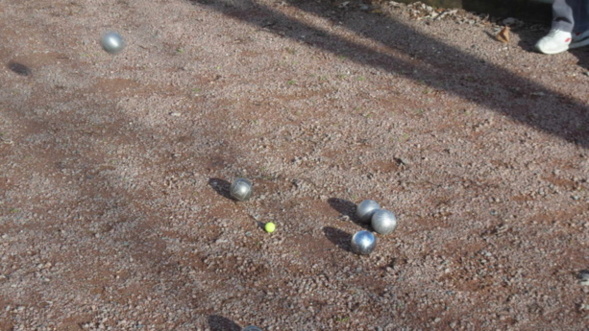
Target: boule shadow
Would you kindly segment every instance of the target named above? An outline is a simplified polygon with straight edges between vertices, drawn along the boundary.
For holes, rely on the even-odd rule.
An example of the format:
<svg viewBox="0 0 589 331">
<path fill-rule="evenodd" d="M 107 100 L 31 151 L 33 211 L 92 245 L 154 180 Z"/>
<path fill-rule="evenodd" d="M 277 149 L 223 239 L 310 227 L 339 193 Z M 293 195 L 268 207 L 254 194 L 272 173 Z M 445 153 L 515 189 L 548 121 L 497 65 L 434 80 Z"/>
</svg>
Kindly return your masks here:
<svg viewBox="0 0 589 331">
<path fill-rule="evenodd" d="M 352 202 L 344 199 L 336 198 L 329 198 L 327 201 L 332 208 L 341 214 L 345 216 L 347 216 L 351 219 L 355 217 L 355 213 L 356 205 Z"/>
<path fill-rule="evenodd" d="M 331 241 L 335 245 L 339 248 L 350 253 L 351 249 L 350 241 L 351 242 L 352 235 L 346 232 L 336 228 L 332 227 L 323 227 L 323 231 L 327 239 Z"/>
<path fill-rule="evenodd" d="M 7 64 L 7 68 L 13 72 L 19 75 L 24 76 L 30 76 L 32 73 L 31 69 L 27 66 L 17 62 L 11 61 Z"/>
<path fill-rule="evenodd" d="M 227 318 L 217 315 L 210 315 L 208 318 L 208 322 L 210 330 L 213 331 L 241 331 L 242 329 L 239 325 Z"/>
<path fill-rule="evenodd" d="M 231 184 L 227 181 L 222 179 L 216 178 L 210 178 L 208 182 L 209 186 L 211 186 L 217 193 L 225 198 L 232 200 L 234 200 L 233 199 L 230 194 L 230 186 Z"/>
<path fill-rule="evenodd" d="M 360 226 L 365 229 L 370 229 L 370 222 L 366 223 L 361 221 L 358 217 L 356 213 L 357 205 L 351 201 L 339 198 L 329 198 L 327 201 L 332 208 L 341 214 L 341 216 L 344 216 L 351 220 L 354 223 Z"/>
</svg>

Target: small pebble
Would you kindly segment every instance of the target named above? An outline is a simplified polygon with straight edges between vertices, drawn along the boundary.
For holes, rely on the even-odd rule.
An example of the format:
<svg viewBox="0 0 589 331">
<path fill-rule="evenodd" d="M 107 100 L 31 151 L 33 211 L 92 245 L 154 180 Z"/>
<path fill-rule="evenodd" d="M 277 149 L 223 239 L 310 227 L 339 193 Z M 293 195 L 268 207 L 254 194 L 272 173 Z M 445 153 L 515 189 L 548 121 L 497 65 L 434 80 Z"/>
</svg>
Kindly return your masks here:
<svg viewBox="0 0 589 331">
<path fill-rule="evenodd" d="M 589 270 L 582 270 L 578 273 L 577 277 L 579 280 L 580 284 L 585 286 L 589 286 Z"/>
</svg>

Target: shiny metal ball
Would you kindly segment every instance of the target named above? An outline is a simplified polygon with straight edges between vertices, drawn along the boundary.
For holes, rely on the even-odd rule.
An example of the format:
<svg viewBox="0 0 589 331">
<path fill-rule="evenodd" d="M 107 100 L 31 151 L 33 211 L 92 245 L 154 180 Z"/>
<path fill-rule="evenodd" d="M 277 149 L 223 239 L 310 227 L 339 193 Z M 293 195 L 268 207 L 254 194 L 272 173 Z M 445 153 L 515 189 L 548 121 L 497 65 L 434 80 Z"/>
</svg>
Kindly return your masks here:
<svg viewBox="0 0 589 331">
<path fill-rule="evenodd" d="M 367 255 L 371 253 L 374 249 L 376 245 L 377 240 L 373 233 L 365 230 L 362 230 L 355 233 L 351 240 L 351 249 L 354 253 L 362 255 Z"/>
<path fill-rule="evenodd" d="M 374 212 L 378 209 L 380 209 L 380 206 L 376 201 L 372 200 L 365 200 L 358 204 L 358 205 L 356 209 L 356 215 L 361 222 L 365 223 L 369 223 Z"/>
<path fill-rule="evenodd" d="M 230 187 L 230 195 L 235 199 L 241 201 L 247 200 L 251 197 L 253 189 L 252 188 L 252 184 L 249 180 L 242 178 L 238 178 L 233 181 Z"/>
<path fill-rule="evenodd" d="M 117 54 L 121 52 L 125 47 L 125 43 L 121 35 L 116 32 L 107 32 L 102 36 L 101 40 L 101 44 L 104 50 L 111 54 Z"/>
<path fill-rule="evenodd" d="M 371 221 L 372 228 L 379 234 L 386 234 L 390 233 L 396 229 L 397 225 L 397 219 L 393 212 L 383 209 L 377 209 L 372 216 Z"/>
</svg>

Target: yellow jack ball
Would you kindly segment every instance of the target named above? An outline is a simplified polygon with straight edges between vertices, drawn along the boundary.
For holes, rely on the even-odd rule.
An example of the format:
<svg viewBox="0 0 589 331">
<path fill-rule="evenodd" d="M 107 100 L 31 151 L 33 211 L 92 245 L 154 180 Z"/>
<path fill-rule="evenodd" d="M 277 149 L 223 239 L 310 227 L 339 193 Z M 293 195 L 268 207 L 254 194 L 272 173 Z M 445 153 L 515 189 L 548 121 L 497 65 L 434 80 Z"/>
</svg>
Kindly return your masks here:
<svg viewBox="0 0 589 331">
<path fill-rule="evenodd" d="M 276 227 L 276 226 L 273 222 L 269 222 L 265 224 L 264 228 L 266 232 L 271 233 L 275 231 Z"/>
</svg>

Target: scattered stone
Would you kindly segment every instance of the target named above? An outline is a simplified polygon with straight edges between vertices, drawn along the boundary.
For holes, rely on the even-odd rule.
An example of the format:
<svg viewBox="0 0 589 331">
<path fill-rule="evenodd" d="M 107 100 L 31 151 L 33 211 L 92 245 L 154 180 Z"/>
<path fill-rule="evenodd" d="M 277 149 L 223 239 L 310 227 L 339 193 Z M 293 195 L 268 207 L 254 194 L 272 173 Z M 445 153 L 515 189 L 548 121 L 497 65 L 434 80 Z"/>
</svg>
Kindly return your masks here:
<svg viewBox="0 0 589 331">
<path fill-rule="evenodd" d="M 579 272 L 577 276 L 578 279 L 580 284 L 584 286 L 589 286 L 589 270 L 585 269 L 580 271 Z"/>
<path fill-rule="evenodd" d="M 509 26 L 505 26 L 496 36 L 496 39 L 501 42 L 504 43 L 509 43 L 510 41 L 510 28 Z"/>
<path fill-rule="evenodd" d="M 518 19 L 511 17 L 510 17 L 503 19 L 502 22 L 503 25 L 508 26 L 512 28 L 516 27 L 520 27 L 524 25 L 524 22 Z"/>
</svg>

